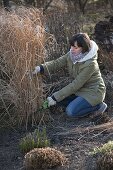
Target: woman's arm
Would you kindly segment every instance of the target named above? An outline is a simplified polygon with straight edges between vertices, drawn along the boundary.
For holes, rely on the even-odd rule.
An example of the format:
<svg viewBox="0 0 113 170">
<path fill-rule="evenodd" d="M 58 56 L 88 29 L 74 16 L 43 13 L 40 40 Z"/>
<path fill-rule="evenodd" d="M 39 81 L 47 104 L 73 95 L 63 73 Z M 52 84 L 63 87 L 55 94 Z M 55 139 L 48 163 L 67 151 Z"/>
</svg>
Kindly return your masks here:
<svg viewBox="0 0 113 170">
<path fill-rule="evenodd" d="M 77 90 L 78 90 L 83 87 L 83 86 L 90 78 L 95 71 L 95 66 L 93 63 L 89 65 L 88 66 L 83 68 L 80 72 L 76 78 L 77 79 L 75 79 L 69 84 L 60 90 L 54 93 L 53 95 L 58 102 L 62 101 L 63 99 L 71 95 L 71 94 L 75 94 Z"/>
<path fill-rule="evenodd" d="M 55 60 L 49 61 L 50 62 L 46 62 L 40 66 L 44 67 L 43 68 L 44 73 L 48 73 L 49 71 L 51 73 L 60 69 L 66 66 L 67 65 L 67 61 L 68 53 Z"/>
</svg>

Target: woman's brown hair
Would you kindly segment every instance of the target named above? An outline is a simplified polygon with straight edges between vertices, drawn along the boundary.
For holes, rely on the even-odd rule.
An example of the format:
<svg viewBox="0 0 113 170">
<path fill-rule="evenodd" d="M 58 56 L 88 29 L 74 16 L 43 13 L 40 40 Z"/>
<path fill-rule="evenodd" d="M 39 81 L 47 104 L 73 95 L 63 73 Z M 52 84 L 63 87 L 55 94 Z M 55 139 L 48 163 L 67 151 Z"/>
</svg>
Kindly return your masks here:
<svg viewBox="0 0 113 170">
<path fill-rule="evenodd" d="M 70 46 L 74 46 L 75 44 L 75 42 L 77 42 L 77 46 L 80 47 L 82 47 L 82 53 L 88 52 L 90 50 L 91 46 L 90 40 L 89 36 L 85 33 L 80 33 L 75 35 L 69 40 Z"/>
</svg>

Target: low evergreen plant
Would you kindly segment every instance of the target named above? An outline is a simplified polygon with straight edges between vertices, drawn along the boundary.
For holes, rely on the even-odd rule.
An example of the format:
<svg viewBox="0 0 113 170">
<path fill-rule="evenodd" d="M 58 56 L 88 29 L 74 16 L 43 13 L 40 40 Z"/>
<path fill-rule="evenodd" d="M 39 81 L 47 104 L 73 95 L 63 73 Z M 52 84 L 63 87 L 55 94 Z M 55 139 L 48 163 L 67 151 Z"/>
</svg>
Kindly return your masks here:
<svg viewBox="0 0 113 170">
<path fill-rule="evenodd" d="M 21 151 L 21 152 L 26 153 L 35 148 L 39 148 L 46 147 L 50 146 L 50 141 L 47 137 L 46 130 L 46 128 L 44 128 L 40 131 L 39 129 L 35 129 L 35 131 L 31 133 L 29 133 L 24 137 L 20 140 L 19 147 Z"/>
</svg>

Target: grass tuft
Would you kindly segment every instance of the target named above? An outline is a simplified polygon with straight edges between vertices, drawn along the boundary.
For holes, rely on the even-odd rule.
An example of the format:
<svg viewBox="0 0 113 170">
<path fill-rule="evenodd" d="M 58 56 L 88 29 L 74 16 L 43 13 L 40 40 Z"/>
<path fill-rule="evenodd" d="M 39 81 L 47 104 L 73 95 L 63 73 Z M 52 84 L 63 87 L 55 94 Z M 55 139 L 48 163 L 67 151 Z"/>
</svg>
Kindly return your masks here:
<svg viewBox="0 0 113 170">
<path fill-rule="evenodd" d="M 22 153 L 26 153 L 35 148 L 39 148 L 46 147 L 50 146 L 50 141 L 47 137 L 46 133 L 46 129 L 44 128 L 43 127 L 42 131 L 40 131 L 37 129 L 33 132 L 28 134 L 20 140 L 19 147 Z"/>
<path fill-rule="evenodd" d="M 108 141 L 110 142 L 105 143 L 103 146 L 94 148 L 94 150 L 90 153 L 94 155 L 98 153 L 104 154 L 105 153 L 112 152 L 113 150 L 113 141 Z"/>
</svg>

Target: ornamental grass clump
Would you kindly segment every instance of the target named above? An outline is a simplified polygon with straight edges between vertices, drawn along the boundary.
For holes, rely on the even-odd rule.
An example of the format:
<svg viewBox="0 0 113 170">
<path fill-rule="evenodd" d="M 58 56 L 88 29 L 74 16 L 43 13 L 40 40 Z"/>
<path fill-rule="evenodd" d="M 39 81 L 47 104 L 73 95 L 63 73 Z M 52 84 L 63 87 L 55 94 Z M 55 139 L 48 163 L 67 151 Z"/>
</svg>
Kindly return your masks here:
<svg viewBox="0 0 113 170">
<path fill-rule="evenodd" d="M 50 59 L 55 59 L 62 55 L 67 53 L 68 52 L 69 44 L 69 39 L 75 34 L 80 32 L 80 28 L 78 22 L 76 20 L 76 13 L 71 11 L 71 13 L 64 11 L 60 9 L 55 9 L 53 10 L 48 10 L 46 13 L 46 23 L 48 31 L 53 35 L 54 35 L 55 39 L 52 38 L 53 41 L 54 39 L 54 45 L 53 47 L 53 42 L 50 44 L 48 50 L 47 48 L 48 54 Z M 55 42 L 56 39 L 56 44 Z M 50 47 L 51 45 L 51 49 Z"/>
<path fill-rule="evenodd" d="M 108 141 L 108 142 L 103 145 L 104 146 L 94 148 L 94 150 L 90 153 L 93 154 L 99 154 L 97 153 L 102 154 L 110 152 L 113 152 L 113 141 Z"/>
<path fill-rule="evenodd" d="M 41 130 L 37 129 L 36 128 L 34 132 L 28 134 L 20 140 L 19 147 L 22 153 L 26 153 L 35 148 L 39 148 L 46 147 L 50 146 L 50 141 L 47 136 L 46 131 L 46 129 L 44 128 Z"/>
<path fill-rule="evenodd" d="M 42 22 L 43 20 L 43 16 L 41 12 L 37 9 L 33 9 L 21 7 L 15 11 L 17 12 L 12 12 L 8 13 L 4 11 L 1 11 L 0 16 L 0 69 L 1 75 L 5 75 L 1 78 L 4 79 L 5 76 L 5 81 L 7 85 L 8 91 L 7 96 L 10 101 L 10 105 L 13 103 L 16 109 L 14 114 L 15 114 L 20 123 L 25 122 L 27 127 L 30 118 L 33 124 L 35 119 L 34 114 L 39 107 L 42 103 L 43 97 L 43 85 L 42 78 L 39 74 L 33 77 L 32 78 L 31 73 L 36 65 L 40 65 L 44 61 L 45 53 L 44 45 L 45 41 L 45 34 L 44 27 Z M 3 99 L 1 101 L 5 102 L 4 95 L 6 99 L 5 91 L 2 96 L 0 93 L 0 97 Z M 6 106 L 7 112 L 9 106 Z"/>
<path fill-rule="evenodd" d="M 95 169 L 100 170 L 112 170 L 113 168 L 113 141 L 110 141 L 104 144 L 104 145 L 100 147 L 94 148 L 93 152 L 91 152 L 93 155 L 97 155 L 97 161 L 96 159 L 97 168 Z"/>
<path fill-rule="evenodd" d="M 63 166 L 66 162 L 66 158 L 64 154 L 63 154 L 59 151 L 53 148 L 47 147 L 45 148 L 36 148 L 32 150 L 25 155 L 24 165 L 26 170 L 39 170 L 43 169 L 48 170 L 46 169 L 50 168 L 58 166 L 61 166 L 59 165 Z"/>
<path fill-rule="evenodd" d="M 102 156 L 97 159 L 97 170 L 113 170 L 113 152 L 109 152 L 102 155 Z"/>
</svg>

